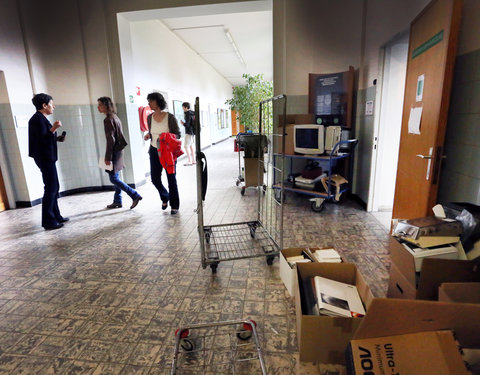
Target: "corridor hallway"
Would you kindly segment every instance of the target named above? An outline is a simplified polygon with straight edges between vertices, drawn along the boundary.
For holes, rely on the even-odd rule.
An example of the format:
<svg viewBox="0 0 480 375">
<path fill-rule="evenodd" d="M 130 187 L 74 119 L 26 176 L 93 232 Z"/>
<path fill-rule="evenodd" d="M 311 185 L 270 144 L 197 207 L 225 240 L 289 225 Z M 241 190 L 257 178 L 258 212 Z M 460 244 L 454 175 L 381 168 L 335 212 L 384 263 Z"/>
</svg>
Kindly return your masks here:
<svg viewBox="0 0 480 375">
<path fill-rule="evenodd" d="M 280 278 L 278 256 L 270 267 L 263 258 L 221 262 L 215 276 L 209 268 L 202 270 L 197 228 L 195 167 L 182 165 L 186 160 L 179 160 L 177 173 L 181 204 L 179 214 L 170 216 L 170 208 L 162 212 L 159 196 L 150 181 L 138 190 L 143 199 L 134 210 L 129 210 L 130 199 L 124 196 L 124 208 L 108 210 L 104 207 L 113 200 L 113 191 L 72 195 L 59 199 L 60 212 L 71 219 L 62 229 L 45 232 L 40 225 L 41 205 L 30 208 L 0 212 L 0 374 L 170 374 L 175 329 L 184 324 L 220 321 L 246 317 L 256 320 L 269 374 L 318 374 L 316 368 L 298 364 L 294 299 L 289 296 Z M 358 266 L 375 296 L 384 297 L 386 292 L 390 259 L 387 248 L 388 234 L 386 229 L 370 214 L 351 201 L 327 205 L 322 213 L 313 213 L 306 197 L 288 194 L 284 207 L 285 247 L 316 246 L 334 246 L 346 260 Z M 233 152 L 233 139 L 229 139 L 204 150 L 208 161 L 209 182 L 205 205 L 205 225 L 256 220 L 257 194 L 250 188 L 243 197 L 235 183 L 238 173 L 238 155 Z"/>
</svg>

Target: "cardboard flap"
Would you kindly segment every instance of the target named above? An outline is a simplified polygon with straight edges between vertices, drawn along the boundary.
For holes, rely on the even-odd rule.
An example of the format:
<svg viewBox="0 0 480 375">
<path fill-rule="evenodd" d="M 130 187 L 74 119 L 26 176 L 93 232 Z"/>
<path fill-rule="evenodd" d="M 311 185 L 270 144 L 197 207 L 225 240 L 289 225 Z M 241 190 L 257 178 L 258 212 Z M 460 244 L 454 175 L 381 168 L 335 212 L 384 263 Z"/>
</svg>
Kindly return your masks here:
<svg viewBox="0 0 480 375">
<path fill-rule="evenodd" d="M 423 261 L 419 284 L 417 292 L 417 299 L 434 300 L 438 300 L 438 287 L 444 282 L 480 282 L 480 267 L 473 261 L 426 258 Z"/>
<path fill-rule="evenodd" d="M 429 301 L 375 298 L 370 305 L 367 315 L 362 319 L 359 327 L 352 338 L 359 339 L 381 337 L 436 330 L 453 330 L 460 344 L 467 348 L 480 348 L 480 305 L 474 304 L 452 303 L 433 301 Z"/>
<path fill-rule="evenodd" d="M 469 283 L 442 283 L 439 289 L 439 301 L 451 302 L 470 303 L 476 303 L 480 304 L 480 282 L 471 282 Z"/>
<path fill-rule="evenodd" d="M 319 275 L 323 277 L 348 284 L 355 285 L 356 277 L 356 273 L 357 269 L 355 265 L 350 263 L 323 263 L 313 262 L 311 263 L 302 263 L 297 265 L 298 272 L 300 277 L 304 280 L 307 278 Z"/>
</svg>

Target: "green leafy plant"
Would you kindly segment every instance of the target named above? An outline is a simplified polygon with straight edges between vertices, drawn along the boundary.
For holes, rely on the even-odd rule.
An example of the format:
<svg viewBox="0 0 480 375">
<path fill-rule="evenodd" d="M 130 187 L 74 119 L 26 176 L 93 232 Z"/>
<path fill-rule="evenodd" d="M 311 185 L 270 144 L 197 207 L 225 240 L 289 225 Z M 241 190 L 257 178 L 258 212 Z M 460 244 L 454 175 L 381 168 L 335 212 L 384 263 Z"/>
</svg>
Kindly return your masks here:
<svg viewBox="0 0 480 375">
<path fill-rule="evenodd" d="M 259 103 L 264 100 L 271 98 L 273 95 L 273 85 L 271 81 L 264 80 L 262 74 L 253 75 L 243 74 L 242 77 L 246 80 L 246 84 L 242 86 L 237 86 L 233 88 L 233 97 L 225 102 L 231 109 L 236 111 L 237 117 L 245 127 L 245 130 L 250 130 L 257 133 L 259 129 Z"/>
</svg>

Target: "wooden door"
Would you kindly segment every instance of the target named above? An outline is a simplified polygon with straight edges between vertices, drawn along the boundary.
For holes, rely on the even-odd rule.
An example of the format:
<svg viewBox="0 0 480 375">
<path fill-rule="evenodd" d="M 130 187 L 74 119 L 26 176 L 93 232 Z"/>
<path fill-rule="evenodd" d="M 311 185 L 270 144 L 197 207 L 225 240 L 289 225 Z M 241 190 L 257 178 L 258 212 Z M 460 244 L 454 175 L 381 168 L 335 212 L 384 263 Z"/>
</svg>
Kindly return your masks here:
<svg viewBox="0 0 480 375">
<path fill-rule="evenodd" d="M 9 208 L 8 203 L 8 201 L 5 187 L 3 177 L 1 167 L 0 170 L 0 212 L 5 210 Z"/>
<path fill-rule="evenodd" d="M 238 130 L 237 117 L 236 112 L 235 110 L 231 110 L 231 114 L 232 132 L 232 136 L 236 136 L 239 131 Z"/>
<path fill-rule="evenodd" d="M 433 0 L 417 17 L 411 24 L 407 69 L 398 164 L 393 212 L 391 217 L 405 219 L 432 215 L 431 209 L 436 203 L 440 169 L 443 153 L 443 149 L 456 51 L 460 23 L 462 0 Z M 420 134 L 409 133 L 409 121 L 411 109 L 422 107 Z M 417 90 L 419 85 L 423 85 L 423 96 L 417 98 Z M 421 75 L 425 76 L 423 84 L 418 82 Z"/>
</svg>

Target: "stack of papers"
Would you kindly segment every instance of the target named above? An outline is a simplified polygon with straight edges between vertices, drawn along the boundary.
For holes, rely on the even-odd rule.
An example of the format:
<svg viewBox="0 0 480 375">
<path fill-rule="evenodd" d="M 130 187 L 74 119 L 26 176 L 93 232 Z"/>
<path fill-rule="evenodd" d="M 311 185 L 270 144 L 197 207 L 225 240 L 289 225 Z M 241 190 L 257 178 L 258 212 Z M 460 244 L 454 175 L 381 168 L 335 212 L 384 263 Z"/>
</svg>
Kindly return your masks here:
<svg viewBox="0 0 480 375">
<path fill-rule="evenodd" d="M 318 276 L 314 276 L 313 279 L 314 294 L 316 298 L 316 304 L 318 313 L 322 315 L 346 317 L 363 317 L 365 313 L 364 307 L 355 285 L 343 283 Z"/>
<path fill-rule="evenodd" d="M 317 250 L 313 252 L 313 256 L 318 262 L 337 263 L 341 263 L 342 261 L 340 256 L 336 250 L 332 248 L 333 249 L 323 249 Z"/>
<path fill-rule="evenodd" d="M 290 267 L 294 267 L 292 266 L 297 263 L 301 263 L 312 262 L 312 260 L 308 258 L 307 258 L 303 255 L 299 255 L 297 256 L 287 257 L 286 260 L 289 263 Z"/>
</svg>

